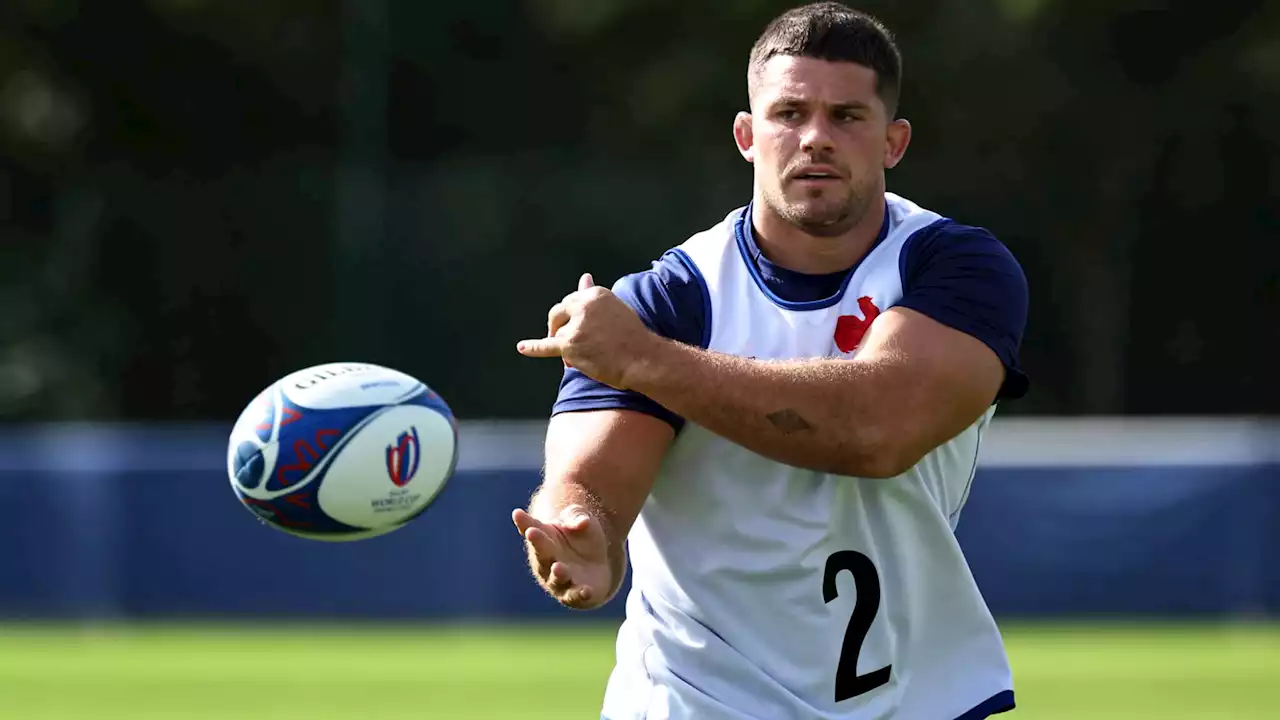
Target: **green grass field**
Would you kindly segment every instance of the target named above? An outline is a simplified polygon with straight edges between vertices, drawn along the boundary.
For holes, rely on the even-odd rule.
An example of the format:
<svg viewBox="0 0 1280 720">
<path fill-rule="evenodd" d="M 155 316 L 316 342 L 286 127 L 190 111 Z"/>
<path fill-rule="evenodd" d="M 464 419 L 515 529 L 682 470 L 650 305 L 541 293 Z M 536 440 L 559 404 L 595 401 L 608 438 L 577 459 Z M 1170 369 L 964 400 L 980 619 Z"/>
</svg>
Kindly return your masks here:
<svg viewBox="0 0 1280 720">
<path fill-rule="evenodd" d="M 0 718 L 19 720 L 159 719 L 312 720 L 339 718 L 388 720 L 437 718 L 480 719 L 598 718 L 599 698 L 612 661 L 612 628 L 586 625 L 500 628 L 403 626 L 362 628 L 257 626 L 147 626 L 88 630 L 34 625 L 0 625 Z M 1003 717 L 1035 720 L 1159 718 L 1163 720 L 1280 718 L 1280 626 L 1199 627 L 1007 626 L 1005 632 L 1014 667 L 1019 710 Z"/>
</svg>

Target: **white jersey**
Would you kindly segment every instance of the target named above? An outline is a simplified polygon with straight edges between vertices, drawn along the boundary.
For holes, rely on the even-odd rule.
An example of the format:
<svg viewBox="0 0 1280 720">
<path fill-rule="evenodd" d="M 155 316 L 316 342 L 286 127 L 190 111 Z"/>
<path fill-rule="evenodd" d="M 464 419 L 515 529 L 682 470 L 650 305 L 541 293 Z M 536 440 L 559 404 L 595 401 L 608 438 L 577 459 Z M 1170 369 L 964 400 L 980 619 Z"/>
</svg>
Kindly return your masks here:
<svg viewBox="0 0 1280 720">
<path fill-rule="evenodd" d="M 844 719 L 944 720 L 985 716 L 1012 705 L 1012 678 L 1001 637 L 956 541 L 954 529 L 974 474 L 980 442 L 994 409 L 897 479 L 861 479 L 801 469 L 767 459 L 689 422 L 679 434 L 628 540 L 633 581 L 617 643 L 617 664 L 607 688 L 602 713 L 607 720 L 795 720 Z M 903 298 L 899 256 L 908 237 L 941 217 L 890 193 L 888 232 L 853 272 L 842 296 L 833 305 L 784 303 L 770 293 L 741 249 L 740 209 L 678 247 L 704 284 L 709 304 L 709 350 L 764 359 L 851 356 L 848 339 L 837 343 L 841 322 L 856 328 Z"/>
</svg>

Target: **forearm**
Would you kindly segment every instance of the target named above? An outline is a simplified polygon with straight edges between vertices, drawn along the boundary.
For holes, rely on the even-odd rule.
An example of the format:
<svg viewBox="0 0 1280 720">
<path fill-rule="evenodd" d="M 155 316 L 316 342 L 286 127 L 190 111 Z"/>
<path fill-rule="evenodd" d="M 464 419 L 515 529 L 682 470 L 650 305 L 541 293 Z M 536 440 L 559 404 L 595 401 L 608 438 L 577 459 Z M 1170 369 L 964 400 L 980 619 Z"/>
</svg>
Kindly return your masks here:
<svg viewBox="0 0 1280 720">
<path fill-rule="evenodd" d="M 726 355 L 667 341 L 659 341 L 629 381 L 630 386 L 683 417 L 757 453 L 786 464 L 819 471 L 866 477 L 888 477 L 905 470 L 893 440 L 896 419 L 903 409 L 893 403 L 910 403 L 911 388 L 893 387 L 894 370 L 888 362 L 839 360 L 763 361 Z"/>
<path fill-rule="evenodd" d="M 602 410 L 597 411 L 557 414 L 549 423 L 545 450 L 546 458 L 543 483 L 531 500 L 529 513 L 542 521 L 552 521 L 561 516 L 565 508 L 578 505 L 598 521 L 604 533 L 611 580 L 608 595 L 615 593 L 625 574 L 625 540 L 651 489 L 659 467 L 675 434 L 668 424 L 651 416 L 624 410 Z"/>
</svg>

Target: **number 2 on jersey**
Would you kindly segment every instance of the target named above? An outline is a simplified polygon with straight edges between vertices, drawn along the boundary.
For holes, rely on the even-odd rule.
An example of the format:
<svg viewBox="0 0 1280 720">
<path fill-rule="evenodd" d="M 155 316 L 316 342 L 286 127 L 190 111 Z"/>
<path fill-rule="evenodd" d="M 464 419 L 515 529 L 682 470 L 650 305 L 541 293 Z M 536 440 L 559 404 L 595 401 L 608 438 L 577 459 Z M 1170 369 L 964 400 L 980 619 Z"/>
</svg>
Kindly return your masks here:
<svg viewBox="0 0 1280 720">
<path fill-rule="evenodd" d="M 834 553 L 826 560 L 823 582 L 824 602 L 829 603 L 838 596 L 836 579 L 840 572 L 847 570 L 852 574 L 855 583 L 856 601 L 847 625 L 835 677 L 835 701 L 839 702 L 861 695 L 889 682 L 892 664 L 863 675 L 858 675 L 857 666 L 862 645 L 878 612 L 881 592 L 878 572 L 870 558 L 858 551 L 842 550 Z"/>
</svg>

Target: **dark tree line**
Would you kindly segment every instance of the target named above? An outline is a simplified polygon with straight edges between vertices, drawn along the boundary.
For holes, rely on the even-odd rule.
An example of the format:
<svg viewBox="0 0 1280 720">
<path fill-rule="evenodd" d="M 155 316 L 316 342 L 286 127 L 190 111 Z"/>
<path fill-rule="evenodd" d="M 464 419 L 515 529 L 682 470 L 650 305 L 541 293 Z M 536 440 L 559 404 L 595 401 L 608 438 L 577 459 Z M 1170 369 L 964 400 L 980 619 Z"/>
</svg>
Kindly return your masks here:
<svg viewBox="0 0 1280 720">
<path fill-rule="evenodd" d="M 559 365 L 521 359 L 512 344 L 543 326 L 546 311 L 588 269 L 604 283 L 638 268 L 748 198 L 751 175 L 732 147 L 728 123 L 745 101 L 744 58 L 763 24 L 787 4 L 537 0 L 435 5 L 407 0 L 223 3 L 169 0 L 104 2 L 9 2 L 0 9 L 0 415 L 9 419 L 228 419 L 263 385 L 293 368 L 334 359 L 364 359 L 405 369 L 437 388 L 464 417 L 541 417 L 555 394 Z M 946 214 L 993 229 L 1023 262 L 1034 294 L 1024 356 L 1035 391 L 1007 413 L 1255 413 L 1280 411 L 1280 254 L 1279 250 L 1280 6 L 1258 2 L 1175 4 L 1049 0 L 866 2 L 896 30 L 906 58 L 902 111 L 916 130 L 905 164 L 890 174 L 890 188 Z"/>
</svg>

